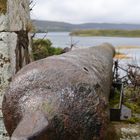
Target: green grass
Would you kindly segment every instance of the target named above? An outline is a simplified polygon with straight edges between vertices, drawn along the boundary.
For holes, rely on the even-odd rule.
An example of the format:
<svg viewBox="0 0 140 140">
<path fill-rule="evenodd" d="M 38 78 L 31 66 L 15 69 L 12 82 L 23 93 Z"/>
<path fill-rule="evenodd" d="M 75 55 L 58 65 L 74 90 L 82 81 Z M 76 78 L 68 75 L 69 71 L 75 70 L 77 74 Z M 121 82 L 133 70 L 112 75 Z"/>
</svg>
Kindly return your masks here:
<svg viewBox="0 0 140 140">
<path fill-rule="evenodd" d="M 132 110 L 133 113 L 137 113 L 140 114 L 140 107 L 137 102 L 131 102 L 127 101 L 126 103 L 125 101 L 125 105 Z"/>
<path fill-rule="evenodd" d="M 34 60 L 37 60 L 45 58 L 49 56 L 56 55 L 58 55 L 62 53 L 62 48 L 57 48 L 53 47 L 51 41 L 47 39 L 41 40 L 43 39 L 37 39 L 33 40 L 33 42 L 32 51 Z"/>
<path fill-rule="evenodd" d="M 140 88 L 140 87 L 138 87 L 134 90 L 134 88 L 132 87 L 126 87 L 125 90 L 124 105 L 125 105 L 129 108 L 131 109 L 132 113 L 132 117 L 124 122 L 133 124 L 137 123 L 140 123 L 140 118 L 135 116 L 136 114 L 140 114 L 140 92 L 139 94 L 140 90 L 139 88 Z"/>
<path fill-rule="evenodd" d="M 124 104 L 133 111 L 132 112 L 132 113 L 136 113 L 140 114 L 140 92 L 139 94 L 140 90 L 139 92 L 140 89 L 138 88 L 134 90 L 134 88 L 130 88 L 129 87 L 125 88 L 125 93 Z"/>
<path fill-rule="evenodd" d="M 135 124 L 136 123 L 140 123 L 140 118 L 135 117 L 131 117 L 131 118 L 125 121 L 128 123 Z"/>
<path fill-rule="evenodd" d="M 115 90 L 114 97 L 110 99 L 109 103 L 111 108 L 119 108 L 120 96 L 120 91 L 119 90 L 115 88 Z"/>
<path fill-rule="evenodd" d="M 140 37 L 140 30 L 76 30 L 78 31 L 74 31 L 70 33 L 70 35 L 75 36 L 81 36 L 85 37 L 90 36 L 105 36 L 110 37 L 108 36 L 113 37 Z"/>
</svg>

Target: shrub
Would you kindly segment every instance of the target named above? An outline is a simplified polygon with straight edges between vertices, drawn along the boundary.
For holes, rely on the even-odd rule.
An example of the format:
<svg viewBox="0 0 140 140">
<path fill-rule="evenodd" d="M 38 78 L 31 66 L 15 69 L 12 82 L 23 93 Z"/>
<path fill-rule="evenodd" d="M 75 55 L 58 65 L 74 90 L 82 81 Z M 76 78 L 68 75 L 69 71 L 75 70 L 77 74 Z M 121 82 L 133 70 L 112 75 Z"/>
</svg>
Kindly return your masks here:
<svg viewBox="0 0 140 140">
<path fill-rule="evenodd" d="M 140 113 L 140 107 L 137 103 L 131 102 L 125 102 L 125 105 L 132 110 L 133 113 Z"/>
<path fill-rule="evenodd" d="M 60 48 L 56 48 L 52 47 L 52 44 L 50 40 L 46 39 L 45 40 L 39 39 L 35 39 L 37 40 L 33 40 L 33 47 L 32 45 L 33 56 L 34 60 L 37 60 L 45 58 L 49 56 L 56 55 L 58 55 L 62 53 L 62 49 Z"/>
<path fill-rule="evenodd" d="M 140 118 L 134 117 L 131 118 L 126 121 L 127 122 L 132 124 L 139 123 L 140 123 Z"/>
</svg>

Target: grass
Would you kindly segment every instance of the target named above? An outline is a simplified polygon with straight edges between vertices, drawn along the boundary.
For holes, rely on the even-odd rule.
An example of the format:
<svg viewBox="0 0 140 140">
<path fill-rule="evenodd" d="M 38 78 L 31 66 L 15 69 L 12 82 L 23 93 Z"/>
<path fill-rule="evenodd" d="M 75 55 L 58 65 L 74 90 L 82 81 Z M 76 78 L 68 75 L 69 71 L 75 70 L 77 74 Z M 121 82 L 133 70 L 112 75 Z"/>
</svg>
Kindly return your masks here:
<svg viewBox="0 0 140 140">
<path fill-rule="evenodd" d="M 140 118 L 135 117 L 131 117 L 131 118 L 125 121 L 128 123 L 135 124 L 136 123 L 140 123 Z"/>
<path fill-rule="evenodd" d="M 120 91 L 115 88 L 114 97 L 110 99 L 109 103 L 111 108 L 118 108 L 119 107 L 120 97 Z"/>
<path fill-rule="evenodd" d="M 132 117 L 129 119 L 122 122 L 127 123 L 135 124 L 140 123 L 140 87 L 137 87 L 135 90 L 134 87 L 133 87 L 128 86 L 124 88 L 124 95 L 123 104 L 129 108 L 131 109 L 132 113 Z M 109 102 L 110 108 L 116 108 L 117 110 L 119 103 L 120 99 L 120 95 L 119 90 L 115 89 L 115 92 L 114 97 L 111 98 Z"/>
<path fill-rule="evenodd" d="M 1 13 L 5 14 L 7 10 L 7 0 L 0 0 L 0 15 Z"/>
<path fill-rule="evenodd" d="M 132 110 L 132 113 L 136 113 L 140 114 L 140 107 L 137 102 L 130 102 L 126 101 L 125 104 L 126 106 Z"/>
<path fill-rule="evenodd" d="M 80 36 L 84 37 L 89 36 L 105 36 L 110 37 L 108 36 L 113 37 L 140 37 L 140 30 L 76 30 L 78 31 L 74 31 L 70 33 L 70 35 L 75 36 Z"/>
<path fill-rule="evenodd" d="M 129 87 L 125 88 L 125 93 L 124 104 L 132 110 L 132 113 L 135 113 L 140 114 L 140 95 L 139 91 L 140 93 L 140 88 L 139 87 L 136 89 L 135 89 L 132 87 Z"/>
<path fill-rule="evenodd" d="M 132 113 L 132 117 L 124 122 L 133 124 L 137 123 L 140 123 L 140 118 L 137 116 L 135 115 L 138 114 L 140 115 L 140 95 L 139 91 L 140 93 L 140 89 L 138 86 L 138 88 L 134 90 L 134 88 L 132 87 L 127 87 L 125 88 L 124 105 L 131 109 Z"/>
</svg>

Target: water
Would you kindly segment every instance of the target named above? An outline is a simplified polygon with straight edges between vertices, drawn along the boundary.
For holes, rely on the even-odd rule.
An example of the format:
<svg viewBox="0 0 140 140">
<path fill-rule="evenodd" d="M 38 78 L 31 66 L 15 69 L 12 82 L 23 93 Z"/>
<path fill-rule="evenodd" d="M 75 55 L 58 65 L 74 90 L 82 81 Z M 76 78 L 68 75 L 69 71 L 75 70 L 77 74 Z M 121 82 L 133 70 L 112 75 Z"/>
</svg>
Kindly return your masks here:
<svg viewBox="0 0 140 140">
<path fill-rule="evenodd" d="M 136 38 L 120 37 L 83 37 L 73 36 L 71 39 L 71 36 L 69 36 L 69 32 L 52 32 L 48 33 L 46 37 L 46 38 L 50 39 L 53 44 L 54 47 L 62 47 L 60 48 L 70 47 L 71 42 L 74 43 L 76 43 L 76 47 L 89 47 L 99 45 L 105 42 L 111 43 L 112 45 L 116 47 L 117 46 L 136 46 L 140 47 L 140 38 Z M 127 59 L 124 59 L 119 61 L 120 66 L 126 69 L 127 69 L 128 64 L 140 65 L 140 50 L 139 48 L 137 48 L 132 49 L 120 49 L 119 52 L 123 53 L 129 56 L 131 58 Z M 43 37 L 47 34 L 41 33 L 38 33 L 37 35 L 36 33 L 36 38 L 45 38 Z M 120 71 L 121 75 L 124 75 L 124 71 Z M 72 41 L 70 40 L 72 39 Z"/>
<path fill-rule="evenodd" d="M 76 43 L 76 46 L 79 47 L 89 47 L 98 45 L 103 43 L 106 42 L 110 43 L 115 46 L 140 46 L 140 38 L 133 38 L 117 37 L 81 37 L 73 36 L 72 39 L 72 43 Z M 69 36 L 69 32 L 51 32 L 47 34 L 46 38 L 50 39 L 52 42 L 54 47 L 60 47 L 62 48 L 69 47 L 71 43 L 71 37 Z M 46 35 L 43 33 L 38 33 L 37 35 L 36 33 L 36 38 L 42 38 Z"/>
</svg>

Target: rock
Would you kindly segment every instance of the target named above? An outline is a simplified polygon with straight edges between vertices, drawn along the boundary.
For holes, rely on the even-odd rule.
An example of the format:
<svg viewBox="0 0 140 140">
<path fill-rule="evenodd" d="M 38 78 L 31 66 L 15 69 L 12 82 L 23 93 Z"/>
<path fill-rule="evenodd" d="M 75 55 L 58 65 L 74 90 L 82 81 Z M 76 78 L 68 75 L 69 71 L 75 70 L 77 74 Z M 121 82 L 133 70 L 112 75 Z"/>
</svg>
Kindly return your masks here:
<svg viewBox="0 0 140 140">
<path fill-rule="evenodd" d="M 45 139 L 54 140 L 102 140 L 105 134 L 109 117 L 109 108 L 107 107 L 111 84 L 112 82 L 112 67 L 113 61 L 114 51 L 113 47 L 109 44 L 104 44 L 100 46 L 77 50 L 66 53 L 59 56 L 54 56 L 34 62 L 26 66 L 16 74 L 6 93 L 4 97 L 2 110 L 4 117 L 4 122 L 7 130 L 10 136 L 12 136 L 12 140 L 16 139 L 21 140 L 22 138 L 26 139 L 41 140 L 47 140 Z M 39 125 L 35 125 L 36 121 L 34 122 L 36 117 Z M 26 134 L 24 128 L 30 128 Z M 36 116 L 36 112 L 40 112 L 40 116 Z"/>
<path fill-rule="evenodd" d="M 8 8 L 7 14 L 8 12 L 8 29 L 11 31 L 19 31 L 23 30 L 25 31 L 30 29 L 28 28 L 32 28 L 31 25 L 30 16 L 29 1 L 30 0 L 8 0 L 8 5 L 7 10 Z"/>
<path fill-rule="evenodd" d="M 7 23 L 8 25 L 8 20 L 7 15 L 1 14 L 0 15 L 0 32 L 3 31 L 7 31 L 8 26 Z"/>
<path fill-rule="evenodd" d="M 29 1 L 27 0 L 21 0 L 23 1 L 15 0 L 7 0 L 7 12 L 5 14 L 1 13 L 0 14 L 0 31 L 9 31 L 14 32 L 24 30 L 24 31 L 29 30 L 32 28 L 31 22 L 30 20 L 30 16 Z"/>
<path fill-rule="evenodd" d="M 68 47 L 65 47 L 62 52 L 63 53 L 70 52 L 72 49 Z"/>
<path fill-rule="evenodd" d="M 9 80 L 12 76 L 12 65 L 11 67 L 10 62 L 12 62 L 12 60 L 9 55 L 12 51 L 11 50 L 10 44 L 11 42 L 13 46 L 12 47 L 14 47 L 14 45 L 15 45 L 16 48 L 16 44 L 13 44 L 15 43 L 13 42 L 17 39 L 15 35 L 14 37 L 14 33 L 2 32 L 0 34 L 0 81 L 1 87 L 0 94 L 2 94 L 2 92 L 5 88 L 9 82 Z"/>
<path fill-rule="evenodd" d="M 130 110 L 127 106 L 123 105 L 122 106 L 121 111 L 121 115 L 120 119 L 123 120 L 127 120 L 131 118 L 132 117 L 132 113 L 131 108 Z"/>
</svg>

